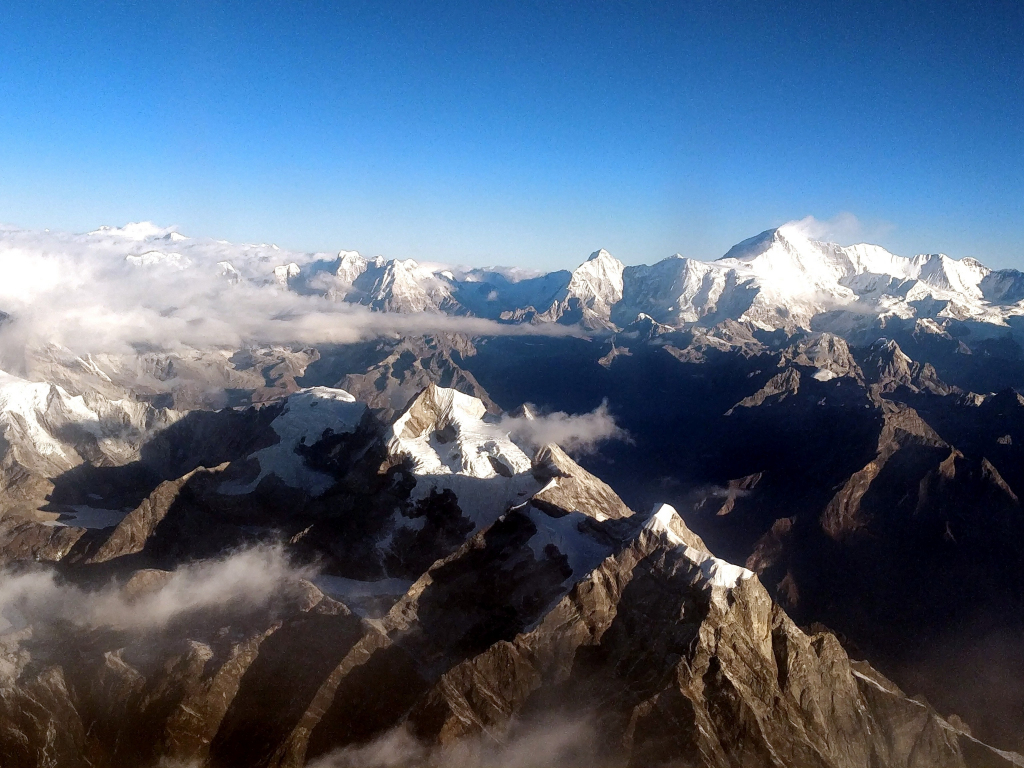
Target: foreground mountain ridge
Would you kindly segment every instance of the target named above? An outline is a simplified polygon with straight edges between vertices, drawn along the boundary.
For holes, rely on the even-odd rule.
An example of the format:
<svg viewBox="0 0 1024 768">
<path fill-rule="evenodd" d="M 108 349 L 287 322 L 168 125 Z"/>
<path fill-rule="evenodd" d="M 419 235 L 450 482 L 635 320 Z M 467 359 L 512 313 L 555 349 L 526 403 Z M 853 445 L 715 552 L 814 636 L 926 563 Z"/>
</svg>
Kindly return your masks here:
<svg viewBox="0 0 1024 768">
<path fill-rule="evenodd" d="M 601 250 L 574 272 L 469 271 L 341 253 L 339 258 L 196 240 L 148 225 L 76 236 L 53 234 L 51 259 L 32 257 L 33 233 L 3 231 L 0 252 L 17 277 L 41 266 L 36 280 L 6 294 L 0 326 L 0 526 L 0 634 L 11 713 L 32 712 L 12 743 L 55 743 L 48 724 L 80 718 L 94 764 L 136 765 L 129 754 L 170 755 L 222 764 L 369 764 L 399 746 L 410 762 L 441 763 L 468 748 L 499 764 L 523 738 L 551 744 L 546 723 L 561 723 L 577 764 L 597 764 L 579 743 L 593 743 L 619 763 L 656 764 L 686 753 L 711 766 L 755 757 L 758 764 L 843 765 L 833 744 L 878 765 L 904 764 L 907 733 L 935 765 L 1014 764 L 976 741 L 1021 751 L 1024 569 L 1024 366 L 1013 275 L 937 256 L 901 259 L 872 246 L 833 247 L 782 227 L 742 243 L 715 263 L 674 257 L 648 267 L 628 267 Z M 772 714 L 763 693 L 784 700 L 791 675 L 754 640 L 730 668 L 714 635 L 747 620 L 789 636 L 776 612 L 792 617 L 815 654 L 833 641 L 886 676 L 853 662 L 843 704 L 875 712 L 852 732 L 881 717 L 903 734 L 892 743 L 837 736 L 833 714 Z M 663 727 L 643 713 L 652 707 L 691 736 L 656 748 Z M 887 710 L 903 690 L 926 695 L 903 705 L 911 726 Z M 74 286 L 50 291 L 53 265 L 66 265 Z M 676 624 L 688 615 L 703 626 L 694 639 Z M 318 660 L 300 681 L 293 677 L 296 659 Z M 757 588 L 767 594 L 767 614 L 758 599 L 729 607 Z M 382 680 L 409 698 L 379 700 Z M 666 636 L 682 639 L 679 649 L 660 655 Z M 109 706 L 127 700 L 143 722 Z M 595 715 L 586 702 L 612 702 Z"/>
<path fill-rule="evenodd" d="M 771 766 L 948 768 L 1024 765 L 1024 758 L 982 745 L 963 725 L 908 697 L 866 663 L 851 662 L 831 633 L 798 630 L 751 571 L 715 557 L 670 505 L 635 515 L 611 490 L 552 444 L 526 451 L 503 434 L 481 399 L 430 385 L 390 422 L 379 422 L 342 389 L 302 389 L 281 405 L 222 414 L 251 439 L 226 452 L 230 461 L 162 483 L 116 526 L 82 531 L 69 548 L 3 548 L 9 567 L 0 628 L 0 741 L 7 766 L 141 766 L 181 762 L 212 766 L 349 765 L 497 761 L 517 743 L 543 763 L 567 765 Z M 331 481 L 329 488 L 260 448 L 265 433 Z M 492 510 L 480 508 L 480 484 L 506 502 Z M 230 477 L 258 476 L 242 493 L 224 486 Z M 269 499 L 289 514 L 266 518 L 258 509 Z M 293 563 L 319 551 L 322 571 Z M 365 485 L 373 475 L 378 505 L 366 505 Z M 53 561 L 60 579 L 33 564 Z M 409 557 L 425 545 L 426 559 Z"/>
</svg>

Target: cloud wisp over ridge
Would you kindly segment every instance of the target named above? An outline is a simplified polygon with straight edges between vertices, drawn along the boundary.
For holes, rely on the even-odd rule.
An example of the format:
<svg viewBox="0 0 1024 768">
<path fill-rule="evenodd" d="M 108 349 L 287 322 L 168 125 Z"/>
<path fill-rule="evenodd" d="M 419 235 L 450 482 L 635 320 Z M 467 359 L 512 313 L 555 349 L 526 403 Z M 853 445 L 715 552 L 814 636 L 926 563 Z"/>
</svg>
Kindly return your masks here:
<svg viewBox="0 0 1024 768">
<path fill-rule="evenodd" d="M 588 413 L 571 415 L 561 411 L 540 415 L 504 416 L 501 421 L 502 428 L 508 431 L 514 439 L 535 447 L 554 443 L 571 453 L 593 453 L 600 443 L 610 440 L 630 441 L 628 433 L 617 424 L 605 400 L 595 409 Z"/>
<path fill-rule="evenodd" d="M 60 580 L 53 569 L 36 568 L 0 573 L 0 637 L 28 626 L 61 622 L 85 629 L 105 628 L 140 633 L 160 631 L 173 621 L 203 610 L 265 610 L 276 598 L 297 588 L 299 580 L 313 578 L 313 569 L 293 566 L 279 546 L 258 546 L 230 553 L 221 558 L 189 564 L 170 572 L 154 572 L 154 580 L 129 590 L 114 581 L 96 590 L 87 590 Z"/>
</svg>

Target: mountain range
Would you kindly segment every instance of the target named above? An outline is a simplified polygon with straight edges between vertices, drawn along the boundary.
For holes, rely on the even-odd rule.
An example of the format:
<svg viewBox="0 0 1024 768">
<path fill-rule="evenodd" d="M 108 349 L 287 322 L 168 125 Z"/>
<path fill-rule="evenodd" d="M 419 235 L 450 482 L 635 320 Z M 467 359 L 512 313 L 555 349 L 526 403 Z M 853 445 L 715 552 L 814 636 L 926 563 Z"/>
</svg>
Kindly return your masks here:
<svg viewBox="0 0 1024 768">
<path fill-rule="evenodd" d="M 366 305 L 378 311 L 413 312 L 433 311 L 459 315 L 473 315 L 511 322 L 578 324 L 593 331 L 622 328 L 644 315 L 666 326 L 707 325 L 730 319 L 769 329 L 833 329 L 841 322 L 855 322 L 856 316 L 972 321 L 1002 326 L 1024 313 L 1024 274 L 1014 270 L 991 270 L 972 258 L 956 260 L 939 253 L 903 258 L 871 245 L 840 246 L 810 239 L 796 226 L 783 226 L 741 242 L 715 262 L 704 262 L 677 255 L 652 265 L 627 266 L 602 249 L 576 269 L 523 278 L 504 270 L 433 268 L 408 260 L 367 259 L 354 252 L 343 252 L 334 260 L 319 259 L 302 266 L 292 263 L 276 269 L 280 281 L 294 291 L 322 293 L 336 300 Z"/>
<path fill-rule="evenodd" d="M 976 767 L 1024 765 L 1024 507 L 1024 349 L 1018 336 L 1024 290 L 1020 273 L 938 255 L 901 258 L 874 246 L 821 244 L 789 225 L 744 241 L 713 263 L 673 256 L 652 266 L 626 266 L 601 250 L 573 272 L 468 269 L 204 241 L 145 224 L 78 235 L 0 231 L 0 259 L 17 286 L 0 295 L 0 687 L 0 751 L 7 766 L 583 765 Z"/>
</svg>

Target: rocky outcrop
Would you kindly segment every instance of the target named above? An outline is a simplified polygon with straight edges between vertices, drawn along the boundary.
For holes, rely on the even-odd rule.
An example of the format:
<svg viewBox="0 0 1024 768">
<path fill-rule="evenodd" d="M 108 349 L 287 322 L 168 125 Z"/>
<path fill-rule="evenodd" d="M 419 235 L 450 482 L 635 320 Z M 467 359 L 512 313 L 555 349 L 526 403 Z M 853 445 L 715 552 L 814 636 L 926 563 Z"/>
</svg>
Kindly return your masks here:
<svg viewBox="0 0 1024 768">
<path fill-rule="evenodd" d="M 883 338 L 874 343 L 870 348 L 863 362 L 863 367 L 867 381 L 874 386 L 875 391 L 886 395 L 903 386 L 914 392 L 925 391 L 940 395 L 950 394 L 954 390 L 940 379 L 934 367 L 928 363 L 920 364 L 905 354 L 895 340 L 888 340 Z"/>
<path fill-rule="evenodd" d="M 454 389 L 482 400 L 490 412 L 500 411 L 470 372 L 459 366 L 455 358 L 473 353 L 472 343 L 461 336 L 441 336 L 424 339 L 405 339 L 395 344 L 384 343 L 383 358 L 373 363 L 363 372 L 346 374 L 337 385 L 377 412 L 384 421 L 389 421 L 402 411 L 419 392 L 432 384 L 446 388 Z"/>
<path fill-rule="evenodd" d="M 752 395 L 743 399 L 726 414 L 730 415 L 737 408 L 750 408 L 783 401 L 788 397 L 797 394 L 800 388 L 801 376 L 799 371 L 795 368 L 790 367 L 775 375 L 760 389 Z"/>
<path fill-rule="evenodd" d="M 831 333 L 820 333 L 809 339 L 804 339 L 783 351 L 780 366 L 791 363 L 815 368 L 814 378 L 825 381 L 838 377 L 848 376 L 858 380 L 863 380 L 863 375 L 846 341 L 841 337 Z"/>
<path fill-rule="evenodd" d="M 551 505 L 567 513 L 576 512 L 594 516 L 598 520 L 628 517 L 634 514 L 608 485 L 581 467 L 556 445 L 550 444 L 539 449 L 533 459 L 532 474 L 544 486 L 530 498 L 535 505 Z"/>
<path fill-rule="evenodd" d="M 809 636 L 798 630 L 750 573 L 713 559 L 672 510 L 661 508 L 614 552 L 568 591 L 532 628 L 500 641 L 446 670 L 411 709 L 404 726 L 419 738 L 446 745 L 481 734 L 504 741 L 516 738 L 516 722 L 568 721 L 589 723 L 592 753 L 606 764 L 731 766 L 736 764 L 842 766 L 980 766 L 1005 758 L 991 750 L 975 755 L 973 740 L 925 706 L 911 700 L 865 665 L 853 666 L 835 638 L 825 632 Z M 413 627 L 405 612 L 397 642 Z"/>
<path fill-rule="evenodd" d="M 912 408 L 883 400 L 882 409 L 883 426 L 879 436 L 877 454 L 872 460 L 848 479 L 828 504 L 820 517 L 821 526 L 830 537 L 840 539 L 867 525 L 868 519 L 862 511 L 862 501 L 885 466 L 902 449 L 935 449 L 940 451 L 949 447 Z"/>
<path fill-rule="evenodd" d="M 96 549 L 85 557 L 87 563 L 100 563 L 142 552 L 155 534 L 158 527 L 165 519 L 172 507 L 194 506 L 189 504 L 191 492 L 182 492 L 197 476 L 221 473 L 228 465 L 223 465 L 213 470 L 197 469 L 176 480 L 163 482 L 135 509 L 127 514 L 114 528 Z M 202 535 L 202 526 L 193 526 L 195 535 Z M 202 514 L 196 510 L 191 516 Z"/>
</svg>

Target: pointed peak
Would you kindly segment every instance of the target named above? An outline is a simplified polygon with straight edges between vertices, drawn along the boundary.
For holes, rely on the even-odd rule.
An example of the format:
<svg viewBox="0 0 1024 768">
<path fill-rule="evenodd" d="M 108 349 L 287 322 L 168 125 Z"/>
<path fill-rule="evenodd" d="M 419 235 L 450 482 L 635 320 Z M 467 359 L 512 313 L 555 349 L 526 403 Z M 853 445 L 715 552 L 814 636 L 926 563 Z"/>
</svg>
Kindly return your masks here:
<svg viewBox="0 0 1024 768">
<path fill-rule="evenodd" d="M 405 410 L 394 422 L 393 429 L 395 435 L 408 439 L 413 439 L 421 436 L 433 429 L 441 428 L 462 416 L 474 420 L 481 420 L 486 413 L 486 407 L 480 399 L 451 388 L 447 388 L 431 383 L 410 401 Z"/>
<path fill-rule="evenodd" d="M 606 250 L 602 248 L 594 252 L 588 257 L 587 261 L 614 259 L 614 257 Z"/>
<path fill-rule="evenodd" d="M 646 313 L 640 312 L 633 321 L 623 328 L 623 333 L 640 333 L 645 334 L 650 337 L 673 331 L 673 327 L 662 324 Z"/>
<path fill-rule="evenodd" d="M 768 250 L 776 241 L 784 238 L 780 237 L 780 229 L 776 228 L 764 231 L 735 245 L 723 256 L 718 260 L 732 259 L 743 260 L 752 259 Z"/>
<path fill-rule="evenodd" d="M 880 337 L 871 345 L 871 349 L 877 352 L 883 350 L 889 353 L 898 353 L 903 354 L 901 348 L 895 339 L 890 339 L 886 337 Z"/>
<path fill-rule="evenodd" d="M 684 544 L 707 555 L 708 550 L 703 541 L 689 529 L 675 508 L 668 504 L 660 503 L 652 507 L 642 528 L 657 534 L 663 534 L 674 544 Z"/>
<path fill-rule="evenodd" d="M 536 418 L 532 410 L 528 404 L 524 403 L 509 413 L 509 416 L 513 418 L 521 418 L 532 422 Z"/>
</svg>

